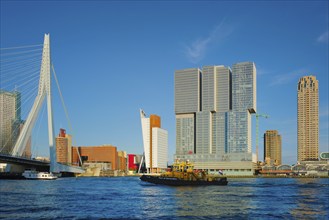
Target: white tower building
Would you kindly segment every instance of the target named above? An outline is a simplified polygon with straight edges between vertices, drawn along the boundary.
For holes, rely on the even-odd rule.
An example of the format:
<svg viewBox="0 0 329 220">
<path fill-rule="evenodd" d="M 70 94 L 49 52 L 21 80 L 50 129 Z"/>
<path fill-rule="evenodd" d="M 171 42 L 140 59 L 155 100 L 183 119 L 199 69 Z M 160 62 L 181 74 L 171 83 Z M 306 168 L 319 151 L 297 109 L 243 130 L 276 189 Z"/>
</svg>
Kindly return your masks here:
<svg viewBox="0 0 329 220">
<path fill-rule="evenodd" d="M 159 116 L 155 115 L 151 115 L 148 119 L 143 110 L 140 110 L 140 114 L 142 127 L 142 131 L 144 148 L 145 163 L 147 171 L 151 173 L 157 173 L 166 168 L 167 168 L 168 154 L 168 132 L 161 128 L 161 120 Z"/>
</svg>

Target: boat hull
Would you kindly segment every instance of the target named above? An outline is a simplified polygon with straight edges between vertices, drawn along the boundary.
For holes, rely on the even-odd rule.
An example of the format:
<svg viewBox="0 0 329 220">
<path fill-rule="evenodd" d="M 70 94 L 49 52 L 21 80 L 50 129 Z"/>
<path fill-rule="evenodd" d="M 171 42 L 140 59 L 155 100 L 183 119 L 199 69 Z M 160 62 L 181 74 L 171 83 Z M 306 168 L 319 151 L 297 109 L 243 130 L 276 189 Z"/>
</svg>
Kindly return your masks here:
<svg viewBox="0 0 329 220">
<path fill-rule="evenodd" d="M 31 177 L 24 177 L 25 179 L 30 180 L 55 180 L 58 178 L 56 177 L 43 178 L 41 177 L 37 178 Z"/>
<path fill-rule="evenodd" d="M 197 186 L 216 185 L 227 185 L 228 183 L 227 179 L 226 177 L 222 177 L 218 178 L 217 179 L 212 181 L 198 180 L 195 181 L 183 180 L 176 178 L 172 178 L 157 176 L 145 175 L 143 175 L 139 178 L 143 181 L 155 184 L 167 185 L 172 186 Z"/>
</svg>

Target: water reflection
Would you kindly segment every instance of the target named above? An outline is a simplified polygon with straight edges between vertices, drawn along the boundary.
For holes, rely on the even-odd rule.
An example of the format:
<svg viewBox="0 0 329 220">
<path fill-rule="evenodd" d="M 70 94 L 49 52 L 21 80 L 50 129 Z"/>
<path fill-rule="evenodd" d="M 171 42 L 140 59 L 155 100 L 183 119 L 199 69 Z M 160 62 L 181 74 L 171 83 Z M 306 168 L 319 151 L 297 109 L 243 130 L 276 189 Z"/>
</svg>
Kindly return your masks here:
<svg viewBox="0 0 329 220">
<path fill-rule="evenodd" d="M 176 200 L 177 209 L 175 215 L 181 217 L 209 217 L 213 218 L 228 217 L 232 218 L 237 217 L 247 217 L 248 211 L 251 207 L 250 205 L 252 197 L 252 189 L 249 187 L 236 187 L 236 183 L 232 182 L 227 186 L 213 186 L 191 187 L 182 187 L 176 188 L 175 196 Z"/>
<path fill-rule="evenodd" d="M 329 179 L 323 182 L 320 182 L 319 179 L 311 179 L 296 179 L 296 190 L 297 194 L 296 201 L 296 207 L 290 211 L 294 218 L 303 218 L 306 216 L 314 216 L 312 217 L 329 215 Z"/>
<path fill-rule="evenodd" d="M 9 219 L 32 219 L 49 218 L 72 219 L 100 219 L 104 218 L 117 219 L 203 219 L 227 218 L 234 219 L 267 219 L 276 218 L 295 219 L 304 218 L 329 219 L 329 179 L 295 179 L 291 178 L 281 179 L 256 178 L 246 179 L 229 179 L 229 184 L 225 186 L 175 187 L 148 184 L 144 186 L 138 178 L 127 178 L 70 178 L 53 181 L 14 181 L 0 180 L 0 187 L 0 218 Z"/>
</svg>

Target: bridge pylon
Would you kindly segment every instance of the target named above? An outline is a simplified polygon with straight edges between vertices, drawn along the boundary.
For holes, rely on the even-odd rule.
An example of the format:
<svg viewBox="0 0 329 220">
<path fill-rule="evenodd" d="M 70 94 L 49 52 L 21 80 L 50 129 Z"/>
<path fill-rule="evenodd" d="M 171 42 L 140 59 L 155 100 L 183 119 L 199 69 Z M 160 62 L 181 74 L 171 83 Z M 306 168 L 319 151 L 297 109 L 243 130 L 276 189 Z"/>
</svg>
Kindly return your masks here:
<svg viewBox="0 0 329 220">
<path fill-rule="evenodd" d="M 32 107 L 25 122 L 22 130 L 20 133 L 18 138 L 12 151 L 12 156 L 22 156 L 25 147 L 29 138 L 30 137 L 38 115 L 45 99 L 47 100 L 48 127 L 49 146 L 50 152 L 50 171 L 55 173 L 64 172 L 82 173 L 85 171 L 78 167 L 67 166 L 67 165 L 57 163 L 56 149 L 54 145 L 55 139 L 54 132 L 52 104 L 51 83 L 51 65 L 50 42 L 50 35 L 45 33 L 43 48 L 41 65 L 39 82 L 38 93 L 35 99 Z"/>
</svg>

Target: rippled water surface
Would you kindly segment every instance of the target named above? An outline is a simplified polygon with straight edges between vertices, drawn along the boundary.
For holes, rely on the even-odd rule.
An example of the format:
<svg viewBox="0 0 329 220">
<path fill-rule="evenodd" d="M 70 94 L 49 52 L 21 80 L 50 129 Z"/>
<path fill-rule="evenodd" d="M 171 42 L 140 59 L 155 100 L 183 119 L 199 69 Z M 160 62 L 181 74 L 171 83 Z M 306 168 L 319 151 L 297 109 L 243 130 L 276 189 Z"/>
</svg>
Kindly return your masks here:
<svg viewBox="0 0 329 220">
<path fill-rule="evenodd" d="M 173 187 L 147 184 L 142 182 L 137 177 L 120 177 L 116 178 L 63 178 L 52 181 L 12 180 L 0 180 L 0 219 L 48 219 L 52 218 L 63 219 L 197 219 L 217 219 L 221 218 L 238 219 L 277 219 L 281 218 L 290 219 L 329 219 L 329 179 L 319 179 L 267 178 L 229 179 L 228 186 Z"/>
</svg>

